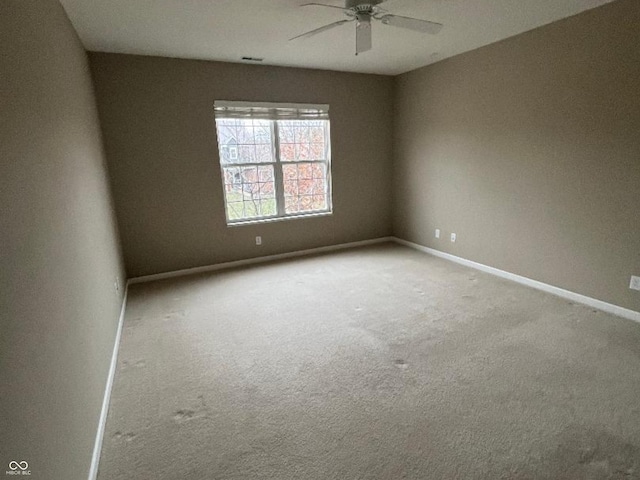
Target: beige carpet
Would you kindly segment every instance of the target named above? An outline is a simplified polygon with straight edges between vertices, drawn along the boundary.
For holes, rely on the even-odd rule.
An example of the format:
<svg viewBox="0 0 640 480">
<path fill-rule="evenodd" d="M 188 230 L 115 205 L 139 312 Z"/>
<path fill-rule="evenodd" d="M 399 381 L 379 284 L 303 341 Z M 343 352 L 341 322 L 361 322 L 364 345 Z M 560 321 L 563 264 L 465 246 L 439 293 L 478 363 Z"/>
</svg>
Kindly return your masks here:
<svg viewBox="0 0 640 480">
<path fill-rule="evenodd" d="M 305 479 L 640 479 L 640 325 L 405 248 L 391 244 L 216 273 L 131 286 L 99 473 L 99 480 L 132 479 Z"/>
</svg>

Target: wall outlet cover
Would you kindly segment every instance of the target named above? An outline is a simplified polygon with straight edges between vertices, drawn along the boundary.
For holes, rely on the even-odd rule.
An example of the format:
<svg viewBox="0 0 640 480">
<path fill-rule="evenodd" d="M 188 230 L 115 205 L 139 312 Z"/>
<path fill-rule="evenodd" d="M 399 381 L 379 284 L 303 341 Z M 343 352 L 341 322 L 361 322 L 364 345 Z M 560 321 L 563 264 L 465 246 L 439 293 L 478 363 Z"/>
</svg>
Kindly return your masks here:
<svg viewBox="0 0 640 480">
<path fill-rule="evenodd" d="M 452 233 L 451 236 L 451 242 L 456 242 L 457 237 L 456 233 Z"/>
<path fill-rule="evenodd" d="M 629 288 L 631 289 L 640 291 L 640 276 L 632 276 L 631 279 Z"/>
<path fill-rule="evenodd" d="M 435 238 L 440 238 L 440 229 L 435 229 Z"/>
<path fill-rule="evenodd" d="M 262 245 L 262 240 L 261 236 L 256 236 L 255 241 L 257 246 L 258 245 Z"/>
</svg>

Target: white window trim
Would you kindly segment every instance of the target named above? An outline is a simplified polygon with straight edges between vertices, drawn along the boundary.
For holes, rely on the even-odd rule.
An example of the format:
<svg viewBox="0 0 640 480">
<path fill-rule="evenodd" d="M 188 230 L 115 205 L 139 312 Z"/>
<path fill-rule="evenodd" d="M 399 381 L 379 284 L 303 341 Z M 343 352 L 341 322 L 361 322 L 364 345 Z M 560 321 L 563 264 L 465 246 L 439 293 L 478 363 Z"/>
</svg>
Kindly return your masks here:
<svg viewBox="0 0 640 480">
<path fill-rule="evenodd" d="M 271 144 L 274 162 L 241 163 L 225 165 L 218 159 L 222 180 L 225 217 L 227 226 L 231 227 L 278 221 L 328 216 L 333 214 L 333 199 L 331 169 L 331 146 L 330 123 L 328 116 L 329 105 L 291 104 L 279 104 L 259 102 L 237 102 L 215 101 L 215 109 L 239 108 L 284 109 L 288 111 L 297 110 L 324 112 L 325 118 L 318 118 L 324 121 L 325 137 L 325 160 L 295 161 L 282 161 L 280 157 L 278 120 L 293 120 L 306 118 L 292 118 L 287 116 L 280 118 L 276 115 L 269 118 L 271 129 L 272 140 Z M 229 219 L 224 178 L 224 168 L 232 166 L 242 167 L 251 166 L 265 166 L 272 165 L 274 170 L 274 185 L 276 205 L 276 214 L 251 218 Z M 301 163 L 316 163 L 324 165 L 326 174 L 325 188 L 325 194 L 327 202 L 327 208 L 323 210 L 315 210 L 307 212 L 295 212 L 287 214 L 285 209 L 284 181 L 282 168 L 284 164 L 299 164 Z M 220 146 L 217 142 L 218 152 L 220 157 Z M 224 114 L 215 118 L 226 118 Z M 244 118 L 260 118 L 258 117 L 248 116 Z"/>
</svg>

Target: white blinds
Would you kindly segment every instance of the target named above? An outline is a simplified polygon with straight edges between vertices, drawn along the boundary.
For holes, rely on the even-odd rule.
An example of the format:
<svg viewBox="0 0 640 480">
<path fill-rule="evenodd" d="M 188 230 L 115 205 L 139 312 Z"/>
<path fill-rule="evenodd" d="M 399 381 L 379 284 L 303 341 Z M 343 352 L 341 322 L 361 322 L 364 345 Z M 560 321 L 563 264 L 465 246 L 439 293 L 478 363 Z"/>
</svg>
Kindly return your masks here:
<svg viewBox="0 0 640 480">
<path fill-rule="evenodd" d="M 215 118 L 247 118 L 281 120 L 329 120 L 329 105 L 301 104 L 292 103 L 288 104 L 273 103 L 253 102 L 229 101 L 215 101 L 214 106 Z"/>
</svg>

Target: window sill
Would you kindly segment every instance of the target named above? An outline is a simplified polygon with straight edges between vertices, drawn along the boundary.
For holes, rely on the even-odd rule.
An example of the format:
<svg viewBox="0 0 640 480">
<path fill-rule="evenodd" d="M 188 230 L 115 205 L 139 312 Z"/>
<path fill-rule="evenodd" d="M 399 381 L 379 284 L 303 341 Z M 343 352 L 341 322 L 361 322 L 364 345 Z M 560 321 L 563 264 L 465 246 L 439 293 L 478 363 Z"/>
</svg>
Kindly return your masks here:
<svg viewBox="0 0 640 480">
<path fill-rule="evenodd" d="M 291 215 L 280 217 L 265 218 L 252 220 L 246 220 L 228 223 L 227 221 L 227 227 L 234 227 L 267 223 L 271 223 L 283 221 L 294 220 L 298 220 L 330 216 L 334 213 L 331 211 L 327 211 L 325 212 L 320 212 L 305 214 L 295 215 Z"/>
</svg>

